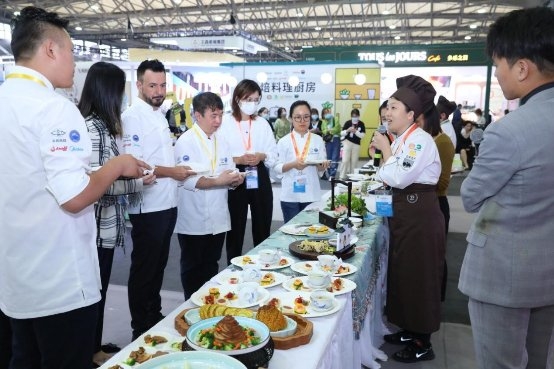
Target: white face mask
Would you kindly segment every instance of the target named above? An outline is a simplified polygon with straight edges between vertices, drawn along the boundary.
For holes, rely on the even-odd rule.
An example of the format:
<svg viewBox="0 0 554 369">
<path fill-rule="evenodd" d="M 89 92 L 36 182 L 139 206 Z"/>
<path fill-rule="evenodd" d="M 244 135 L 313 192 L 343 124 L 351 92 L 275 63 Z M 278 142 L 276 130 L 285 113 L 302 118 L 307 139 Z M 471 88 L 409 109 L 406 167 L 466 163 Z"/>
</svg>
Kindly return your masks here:
<svg viewBox="0 0 554 369">
<path fill-rule="evenodd" d="M 243 101 L 245 102 L 240 102 L 240 104 L 239 105 L 242 112 L 247 115 L 251 115 L 255 114 L 257 110 L 257 106 L 256 102 L 249 102 Z"/>
</svg>

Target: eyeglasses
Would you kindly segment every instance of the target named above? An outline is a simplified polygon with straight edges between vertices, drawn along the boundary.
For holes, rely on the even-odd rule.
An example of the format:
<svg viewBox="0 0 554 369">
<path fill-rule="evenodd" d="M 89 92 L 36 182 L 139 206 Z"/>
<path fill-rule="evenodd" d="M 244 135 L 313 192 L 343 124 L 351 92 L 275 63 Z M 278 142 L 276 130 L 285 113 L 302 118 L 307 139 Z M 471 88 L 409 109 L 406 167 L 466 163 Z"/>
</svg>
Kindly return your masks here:
<svg viewBox="0 0 554 369">
<path fill-rule="evenodd" d="M 302 115 L 296 115 L 298 116 L 293 116 L 293 121 L 298 122 L 298 123 L 304 121 L 310 121 L 311 119 L 311 115 L 306 115 L 300 116 Z"/>
<path fill-rule="evenodd" d="M 241 102 L 253 102 L 257 105 L 259 104 L 261 99 L 259 98 L 249 98 L 241 100 Z"/>
</svg>

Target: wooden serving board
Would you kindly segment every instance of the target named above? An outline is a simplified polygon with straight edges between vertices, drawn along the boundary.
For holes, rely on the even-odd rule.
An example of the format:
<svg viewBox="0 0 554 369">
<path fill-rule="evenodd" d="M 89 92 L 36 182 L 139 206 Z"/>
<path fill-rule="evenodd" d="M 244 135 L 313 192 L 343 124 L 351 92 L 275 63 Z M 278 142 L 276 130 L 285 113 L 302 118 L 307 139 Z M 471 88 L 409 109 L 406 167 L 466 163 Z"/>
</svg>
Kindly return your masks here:
<svg viewBox="0 0 554 369">
<path fill-rule="evenodd" d="M 197 307 L 193 308 L 186 309 L 182 311 L 175 317 L 174 322 L 174 326 L 181 336 L 186 336 L 186 333 L 190 327 L 186 321 L 185 320 L 184 316 L 187 311 L 197 308 Z"/>
<path fill-rule="evenodd" d="M 317 257 L 324 254 L 313 251 L 309 251 L 301 250 L 299 246 L 303 240 L 293 241 L 289 246 L 289 250 L 291 254 L 301 259 L 308 260 L 318 260 Z M 336 252 L 332 253 L 339 258 L 345 260 L 350 258 L 354 256 L 355 250 L 355 245 L 351 245 L 346 249 Z"/>
</svg>

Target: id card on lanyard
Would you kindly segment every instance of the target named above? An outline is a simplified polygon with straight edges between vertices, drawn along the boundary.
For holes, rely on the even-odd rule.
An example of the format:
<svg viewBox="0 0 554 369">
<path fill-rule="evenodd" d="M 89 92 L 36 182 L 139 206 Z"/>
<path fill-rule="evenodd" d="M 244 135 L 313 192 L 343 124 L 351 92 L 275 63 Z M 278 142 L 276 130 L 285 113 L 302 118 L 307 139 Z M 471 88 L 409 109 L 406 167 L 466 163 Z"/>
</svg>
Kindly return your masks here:
<svg viewBox="0 0 554 369">
<path fill-rule="evenodd" d="M 290 136 L 295 154 L 296 158 L 300 160 L 305 161 L 307 156 L 311 140 L 311 134 L 309 131 L 307 134 L 307 138 L 301 153 L 299 151 L 297 145 L 295 135 L 294 137 L 295 132 L 293 131 Z M 300 170 L 296 175 L 294 179 L 293 186 L 293 193 L 305 193 L 306 191 L 307 176 L 302 173 Z"/>
<path fill-rule="evenodd" d="M 246 177 L 245 175 L 246 189 L 259 189 L 258 176 L 258 170 L 256 166 L 249 166 L 245 168 Z M 249 125 L 247 133 L 248 135 L 246 140 L 241 126 L 241 122 L 237 121 L 237 124 L 246 153 L 251 153 L 252 151 L 251 149 L 252 145 L 251 141 L 252 119 L 249 120 Z"/>
</svg>

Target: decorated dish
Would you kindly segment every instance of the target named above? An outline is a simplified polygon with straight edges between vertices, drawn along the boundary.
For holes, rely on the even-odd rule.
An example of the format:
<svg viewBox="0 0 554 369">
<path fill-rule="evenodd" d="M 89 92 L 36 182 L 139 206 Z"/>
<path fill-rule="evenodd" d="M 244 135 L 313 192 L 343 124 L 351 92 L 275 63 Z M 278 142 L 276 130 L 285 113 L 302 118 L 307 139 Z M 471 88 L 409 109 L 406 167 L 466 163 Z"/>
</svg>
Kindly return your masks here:
<svg viewBox="0 0 554 369">
<path fill-rule="evenodd" d="M 334 277 L 329 285 L 322 289 L 324 289 L 334 294 L 335 295 L 339 295 L 351 292 L 356 288 L 356 283 L 348 279 L 343 278 L 339 277 Z M 307 292 L 311 292 L 320 288 L 315 288 L 310 285 L 308 276 L 301 276 L 303 277 L 292 278 L 282 283 L 284 289 L 294 292 L 296 291 Z"/>
<path fill-rule="evenodd" d="M 331 271 L 325 269 L 321 267 L 318 261 L 302 261 L 291 265 L 291 269 L 299 273 L 307 275 L 309 273 L 315 270 L 321 270 L 329 272 L 333 272 L 333 277 L 340 277 L 352 274 L 358 270 L 357 267 L 351 264 L 343 262 L 338 263 L 338 266 Z"/>
<path fill-rule="evenodd" d="M 204 287 L 192 294 L 191 301 L 195 304 L 199 306 L 207 304 L 218 304 L 233 307 L 244 308 L 254 306 L 262 303 L 269 298 L 269 292 L 264 288 L 258 287 L 256 291 L 256 297 L 254 301 L 246 301 L 239 298 L 239 285 L 234 286 L 232 285 L 223 285 L 216 287 Z"/>
<path fill-rule="evenodd" d="M 263 270 L 274 270 L 283 268 L 287 267 L 291 265 L 293 261 L 291 258 L 281 256 L 277 261 L 273 263 L 269 263 L 263 262 L 259 259 L 258 255 L 244 255 L 242 256 L 238 256 L 231 259 L 231 263 L 236 266 L 243 267 L 249 265 L 254 265 L 258 266 Z"/>
</svg>

